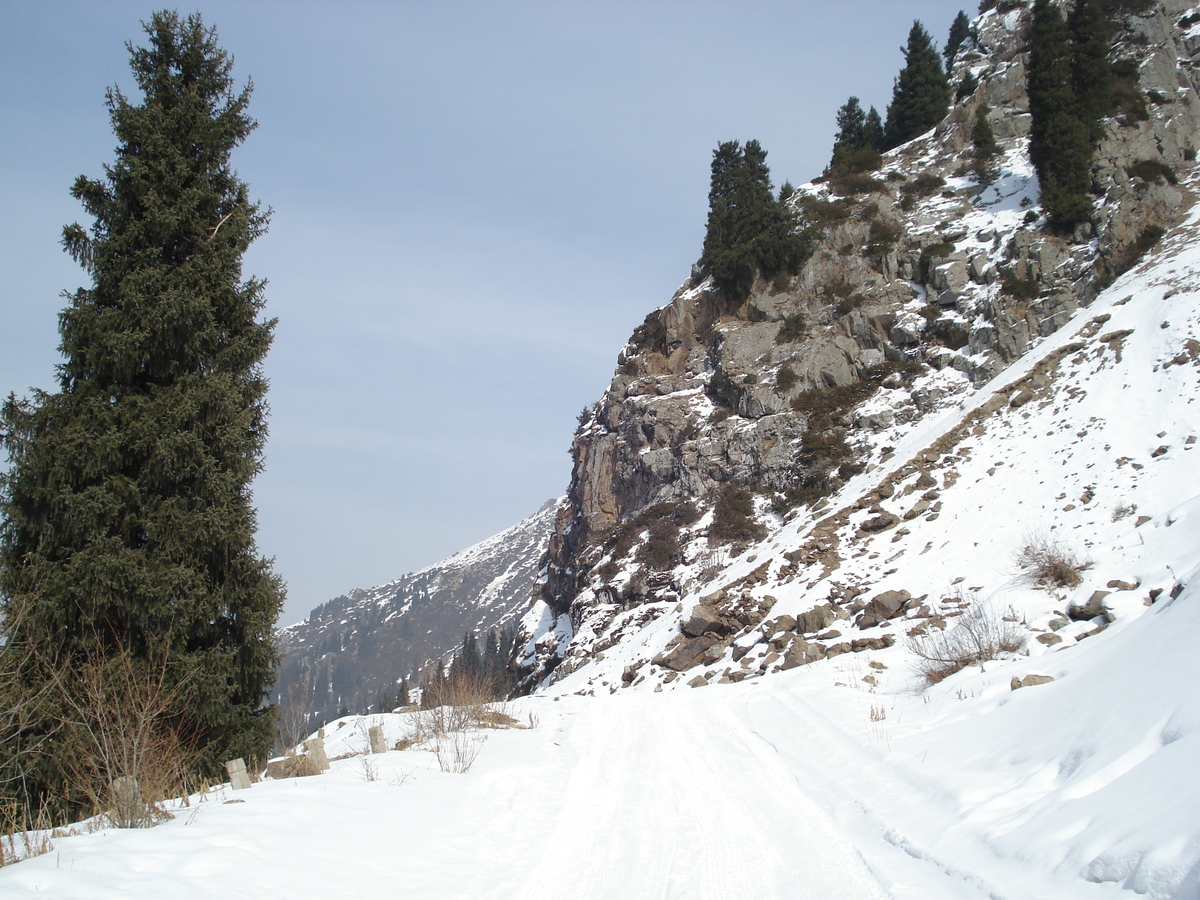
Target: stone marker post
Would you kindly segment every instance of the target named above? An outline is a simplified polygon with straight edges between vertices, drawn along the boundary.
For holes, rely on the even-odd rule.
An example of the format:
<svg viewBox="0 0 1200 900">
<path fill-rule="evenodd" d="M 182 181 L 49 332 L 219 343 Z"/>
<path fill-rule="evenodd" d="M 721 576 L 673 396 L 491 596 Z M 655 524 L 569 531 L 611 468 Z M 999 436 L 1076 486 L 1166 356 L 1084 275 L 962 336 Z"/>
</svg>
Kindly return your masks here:
<svg viewBox="0 0 1200 900">
<path fill-rule="evenodd" d="M 369 728 L 368 733 L 370 741 L 371 753 L 376 754 L 381 753 L 385 753 L 387 750 L 384 737 L 383 728 L 380 724 Z"/>
<path fill-rule="evenodd" d="M 315 766 L 318 772 L 322 772 L 329 769 L 329 762 L 325 752 L 324 743 L 323 738 L 317 737 L 305 741 L 305 747 Z"/>
<path fill-rule="evenodd" d="M 145 808 L 137 779 L 131 776 L 122 776 L 115 779 L 111 784 L 114 807 L 113 814 L 117 827 L 136 827 L 142 824 L 142 820 L 145 815 Z"/>
<path fill-rule="evenodd" d="M 230 778 L 231 785 L 233 790 L 249 789 L 251 786 L 251 781 L 246 771 L 244 762 L 242 758 L 238 758 L 224 763 Z"/>
</svg>

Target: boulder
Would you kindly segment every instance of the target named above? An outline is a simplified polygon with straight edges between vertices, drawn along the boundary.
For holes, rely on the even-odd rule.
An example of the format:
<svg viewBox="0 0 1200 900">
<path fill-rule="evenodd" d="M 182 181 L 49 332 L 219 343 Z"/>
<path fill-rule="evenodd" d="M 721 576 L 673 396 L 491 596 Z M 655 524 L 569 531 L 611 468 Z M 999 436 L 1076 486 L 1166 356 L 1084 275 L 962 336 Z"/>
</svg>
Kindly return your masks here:
<svg viewBox="0 0 1200 900">
<path fill-rule="evenodd" d="M 1015 675 L 1010 682 L 1011 691 L 1026 687 L 1039 685 L 1053 682 L 1055 680 L 1052 676 L 1032 674 L 1022 678 Z"/>
<path fill-rule="evenodd" d="M 980 411 L 986 415 L 993 413 L 1006 406 L 1009 402 L 1006 395 L 999 393 L 994 393 L 991 398 L 981 406 Z"/>
<path fill-rule="evenodd" d="M 895 641 L 895 637 L 889 633 L 877 638 L 868 638 L 856 639 L 849 643 L 851 652 L 861 652 L 871 650 L 880 650 L 888 648 L 894 645 Z"/>
<path fill-rule="evenodd" d="M 801 638 L 797 638 L 789 647 L 784 656 L 780 668 L 786 670 L 816 661 L 826 656 L 826 648 L 820 643 L 810 643 Z"/>
<path fill-rule="evenodd" d="M 654 664 L 679 672 L 684 671 L 700 663 L 708 649 L 718 643 L 718 639 L 710 635 L 703 635 L 697 637 L 685 638 L 673 647 L 657 655 L 653 660 Z"/>
<path fill-rule="evenodd" d="M 902 614 L 905 608 L 905 604 L 911 599 L 911 594 L 904 590 L 889 590 L 877 595 L 868 602 L 864 608 L 863 614 L 858 623 L 860 628 L 865 629 Z"/>
<path fill-rule="evenodd" d="M 1111 592 L 1104 590 L 1098 590 L 1093 592 L 1087 601 L 1081 604 L 1073 602 L 1067 609 L 1067 616 L 1074 621 L 1087 621 L 1099 616 L 1104 616 L 1107 621 L 1113 620 L 1111 614 L 1102 602 Z"/>
<path fill-rule="evenodd" d="M 783 615 L 763 623 L 762 629 L 765 641 L 769 641 L 781 632 L 794 632 L 796 629 L 796 619 L 789 615 Z"/>
<path fill-rule="evenodd" d="M 830 626 L 835 620 L 835 615 L 831 605 L 822 605 L 814 608 L 800 615 L 795 621 L 795 630 L 801 634 L 810 634 L 818 632 Z"/>
<path fill-rule="evenodd" d="M 709 632 L 720 634 L 726 630 L 717 611 L 711 607 L 704 604 L 699 604 L 693 609 L 689 618 L 681 623 L 680 628 L 685 635 L 695 638 Z"/>
<path fill-rule="evenodd" d="M 879 533 L 888 529 L 899 523 L 900 519 L 895 515 L 881 510 L 879 514 L 864 521 L 859 527 L 860 531 L 869 534 Z"/>
</svg>

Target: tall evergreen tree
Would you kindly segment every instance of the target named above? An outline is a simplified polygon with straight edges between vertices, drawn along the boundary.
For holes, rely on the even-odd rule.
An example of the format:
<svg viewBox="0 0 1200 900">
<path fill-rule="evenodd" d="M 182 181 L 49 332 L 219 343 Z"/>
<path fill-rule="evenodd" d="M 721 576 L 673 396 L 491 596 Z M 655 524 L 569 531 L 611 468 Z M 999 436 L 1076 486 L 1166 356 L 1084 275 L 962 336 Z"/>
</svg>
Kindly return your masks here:
<svg viewBox="0 0 1200 900">
<path fill-rule="evenodd" d="M 946 70 L 949 74 L 956 53 L 971 34 L 970 22 L 965 12 L 960 10 L 952 23 L 949 33 L 947 43 L 943 50 Z"/>
<path fill-rule="evenodd" d="M 987 104 L 981 104 L 977 110 L 972 132 L 973 156 L 973 171 L 982 184 L 988 184 L 995 179 L 993 160 L 1000 150 L 988 117 L 989 110 Z"/>
<path fill-rule="evenodd" d="M 838 129 L 835 140 L 830 165 L 834 169 L 837 165 L 862 150 L 881 151 L 883 143 L 883 128 L 879 114 L 875 108 L 871 107 L 869 112 L 863 112 L 858 97 L 852 96 L 838 111 L 836 118 Z"/>
<path fill-rule="evenodd" d="M 934 46 L 931 38 L 920 22 L 914 22 L 908 38 L 907 46 L 902 48 L 907 63 L 894 81 L 892 101 L 887 110 L 885 129 L 885 149 L 892 149 L 920 135 L 940 122 L 945 114 L 951 98 L 951 89 L 939 55 Z"/>
<path fill-rule="evenodd" d="M 874 106 L 871 106 L 865 118 L 863 129 L 863 139 L 864 145 L 874 150 L 881 152 L 885 149 L 885 136 L 884 125 L 880 115 Z"/>
<path fill-rule="evenodd" d="M 860 106 L 859 97 L 851 96 L 848 100 L 838 111 L 836 118 L 838 129 L 834 144 L 833 155 L 835 161 L 840 151 L 859 149 L 864 146 L 865 134 L 866 115 Z"/>
<path fill-rule="evenodd" d="M 1029 32 L 1030 61 L 1027 82 L 1031 117 L 1030 156 L 1039 177 L 1040 198 L 1051 227 L 1065 231 L 1090 219 L 1092 210 L 1089 194 L 1093 142 L 1088 126 L 1079 115 L 1080 104 L 1074 88 L 1072 42 L 1070 32 L 1056 5 L 1048 0 L 1035 0 Z"/>
<path fill-rule="evenodd" d="M 264 703 L 278 662 L 270 635 L 284 595 L 281 582 L 257 551 L 250 483 L 260 469 L 266 431 L 266 382 L 261 370 L 274 322 L 262 320 L 263 282 L 242 277 L 241 260 L 250 243 L 265 231 L 267 218 L 230 166 L 230 153 L 256 126 L 246 112 L 251 86 L 235 91 L 230 60 L 199 17 L 160 11 L 144 24 L 150 46 L 130 49 L 131 69 L 143 99 L 137 104 L 110 87 L 106 102 L 118 144 L 116 159 L 99 180 L 80 176 L 71 190 L 95 222 L 64 228 L 64 246 L 89 274 L 92 286 L 75 291 L 60 318 L 59 390 L 22 401 L 10 396 L 0 415 L 11 467 L 0 482 L 0 585 L 7 641 L 46 670 L 62 672 L 122 655 L 161 662 L 173 688 L 169 725 L 201 749 L 200 767 L 211 775 L 230 757 L 263 758 L 271 743 L 274 717 Z M 26 782 L 32 804 L 61 797 L 63 761 L 48 753 Z"/>
<path fill-rule="evenodd" d="M 1078 116 L 1088 131 L 1090 141 L 1095 145 L 1104 135 L 1103 119 L 1110 114 L 1114 104 L 1114 78 L 1109 58 L 1108 21 L 1096 0 L 1077 0 L 1067 19 L 1072 45 L 1071 80 L 1076 99 Z"/>
<path fill-rule="evenodd" d="M 797 273 L 806 256 L 807 246 L 804 236 L 795 233 L 793 222 L 786 209 L 774 196 L 765 151 L 757 140 L 749 140 L 743 148 L 738 141 L 722 142 L 714 152 L 711 173 L 708 220 L 704 245 L 699 263 L 703 273 L 712 276 L 718 288 L 732 301 L 739 302 L 748 297 L 757 272 L 768 278 L 782 272 Z"/>
</svg>

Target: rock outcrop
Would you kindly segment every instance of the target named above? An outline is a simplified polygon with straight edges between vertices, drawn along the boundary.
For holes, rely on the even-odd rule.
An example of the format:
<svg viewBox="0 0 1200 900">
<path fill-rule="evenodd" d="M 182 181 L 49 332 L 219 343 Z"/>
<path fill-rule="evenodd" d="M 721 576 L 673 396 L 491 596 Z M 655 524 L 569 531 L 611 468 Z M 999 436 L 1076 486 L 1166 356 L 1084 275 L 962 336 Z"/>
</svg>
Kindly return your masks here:
<svg viewBox="0 0 1200 900">
<path fill-rule="evenodd" d="M 972 391 L 1059 327 L 1132 263 L 1180 214 L 1183 195 L 1174 182 L 1194 164 L 1200 133 L 1200 33 L 1180 0 L 1166 0 L 1118 21 L 1111 52 L 1132 105 L 1109 120 L 1095 159 L 1095 230 L 1083 226 L 1072 236 L 1049 234 L 1037 208 L 1037 185 L 1027 153 L 1030 118 L 1025 90 L 1027 5 L 988 11 L 975 22 L 976 38 L 954 60 L 952 80 L 971 72 L 979 87 L 956 102 L 938 128 L 885 155 L 881 169 L 848 185 L 824 180 L 800 187 L 789 200 L 800 223 L 814 234 L 814 251 L 797 277 L 757 282 L 748 301 L 731 305 L 707 280 L 689 279 L 665 307 L 649 314 L 620 353 L 611 385 L 583 419 L 571 445 L 574 465 L 568 500 L 558 514 L 538 591 L 557 635 L 576 635 L 571 653 L 586 657 L 590 640 L 623 623 L 634 605 L 653 615 L 672 600 L 646 582 L 670 583 L 672 565 L 736 554 L 738 531 L 718 529 L 740 497 L 743 514 L 788 516 L 844 485 L 874 461 L 862 452 L 863 436 L 921 418 L 951 394 Z M 686 501 L 711 514 L 656 538 L 673 544 L 652 563 L 643 549 L 653 534 L 647 512 Z M 860 528 L 880 534 L 918 516 L 937 515 L 938 491 L 930 489 L 894 513 L 876 504 Z M 524 635 L 529 687 L 549 673 L 569 651 L 560 641 L 538 640 L 543 631 Z M 971 131 L 978 111 L 985 111 L 1001 149 L 986 179 L 972 173 Z M 706 631 L 682 637 L 671 659 L 708 651 L 699 644 L 721 637 Z M 905 612 L 876 597 L 864 612 L 864 628 Z M 814 528 L 810 551 L 837 565 L 837 549 Z M 799 647 L 800 638 L 786 650 L 797 661 L 816 651 Z M 942 376 L 913 387 L 914 378 L 932 371 Z"/>
</svg>

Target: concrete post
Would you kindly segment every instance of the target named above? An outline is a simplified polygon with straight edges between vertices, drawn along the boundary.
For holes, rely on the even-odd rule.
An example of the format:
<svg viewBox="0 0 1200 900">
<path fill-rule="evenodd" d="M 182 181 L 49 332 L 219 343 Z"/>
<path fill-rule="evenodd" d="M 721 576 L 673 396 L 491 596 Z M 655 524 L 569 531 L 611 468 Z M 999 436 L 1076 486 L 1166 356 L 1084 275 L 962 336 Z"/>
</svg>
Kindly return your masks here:
<svg viewBox="0 0 1200 900">
<path fill-rule="evenodd" d="M 385 753 L 387 750 L 382 726 L 377 725 L 369 727 L 368 732 L 370 743 L 371 753 L 376 754 L 381 753 Z"/>
<path fill-rule="evenodd" d="M 317 737 L 305 741 L 305 747 L 307 752 L 311 758 L 318 772 L 322 772 L 329 769 L 329 762 L 325 752 L 324 743 L 323 738 Z"/>
<path fill-rule="evenodd" d="M 116 778 L 112 783 L 113 807 L 113 816 L 117 827 L 136 827 L 141 825 L 146 812 L 137 779 L 131 776 L 123 776 Z"/>
<path fill-rule="evenodd" d="M 231 785 L 233 790 L 249 789 L 251 786 L 251 782 L 245 767 L 243 759 L 238 758 L 224 763 L 230 778 Z"/>
</svg>

